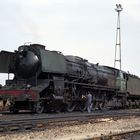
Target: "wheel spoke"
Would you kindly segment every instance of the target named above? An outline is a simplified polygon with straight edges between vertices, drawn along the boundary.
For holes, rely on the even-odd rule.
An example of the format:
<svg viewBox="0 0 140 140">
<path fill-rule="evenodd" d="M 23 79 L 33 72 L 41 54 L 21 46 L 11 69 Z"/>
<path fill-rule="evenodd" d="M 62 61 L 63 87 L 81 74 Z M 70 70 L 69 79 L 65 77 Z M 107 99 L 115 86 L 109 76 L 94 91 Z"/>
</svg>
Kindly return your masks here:
<svg viewBox="0 0 140 140">
<path fill-rule="evenodd" d="M 86 111 L 87 108 L 86 101 L 81 101 L 78 105 L 79 110 L 83 112 Z"/>
<path fill-rule="evenodd" d="M 36 105 L 36 113 L 40 114 L 43 113 L 44 109 L 44 106 L 43 101 L 38 101 Z"/>
<path fill-rule="evenodd" d="M 73 112 L 76 107 L 76 106 L 75 102 L 71 102 L 67 103 L 67 105 L 66 110 L 69 112 Z"/>
</svg>

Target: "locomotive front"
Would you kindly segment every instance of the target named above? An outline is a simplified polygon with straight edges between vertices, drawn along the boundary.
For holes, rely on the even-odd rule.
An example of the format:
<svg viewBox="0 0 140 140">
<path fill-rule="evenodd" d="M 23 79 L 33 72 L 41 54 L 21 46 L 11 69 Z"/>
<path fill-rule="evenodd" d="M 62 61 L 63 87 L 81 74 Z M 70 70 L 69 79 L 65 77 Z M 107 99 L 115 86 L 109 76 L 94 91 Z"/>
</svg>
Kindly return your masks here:
<svg viewBox="0 0 140 140">
<path fill-rule="evenodd" d="M 39 100 L 39 94 L 37 88 L 34 87 L 35 83 L 36 83 L 35 79 L 38 77 L 41 72 L 40 70 L 41 65 L 40 61 L 39 54 L 41 48 L 44 48 L 44 46 L 38 44 L 35 44 L 31 45 L 24 45 L 19 47 L 18 50 L 13 53 L 12 52 L 8 52 L 2 51 L 0 54 L 0 64 L 1 64 L 0 68 L 0 72 L 3 73 L 12 73 L 15 75 L 14 76 L 13 80 L 6 80 L 6 85 L 1 88 L 0 91 L 0 98 L 2 99 L 3 105 L 4 106 L 8 105 L 11 109 L 10 110 L 15 112 L 21 108 L 23 107 L 23 109 L 27 108 L 28 110 L 28 102 L 35 102 Z"/>
<path fill-rule="evenodd" d="M 4 51 L 0 52 L 0 73 L 11 73 L 15 74 L 13 80 L 8 79 L 7 81 L 6 79 L 6 85 L 1 88 L 0 91 L 0 100 L 1 98 L 5 107 L 7 103 L 8 104 L 11 111 L 16 112 L 19 110 L 32 110 L 38 112 L 42 112 L 44 107 L 44 104 L 50 102 L 52 97 L 52 94 L 55 94 L 54 98 L 59 100 L 59 98 L 56 98 L 62 96 L 63 91 L 64 87 L 64 78 L 63 76 L 66 72 L 66 67 L 65 58 L 63 54 L 59 52 L 46 50 L 44 45 L 36 44 L 32 44 L 30 45 L 24 45 L 19 47 L 18 50 L 13 53 L 11 52 L 6 52 Z M 52 93 L 52 89 L 53 87 L 53 91 Z"/>
</svg>

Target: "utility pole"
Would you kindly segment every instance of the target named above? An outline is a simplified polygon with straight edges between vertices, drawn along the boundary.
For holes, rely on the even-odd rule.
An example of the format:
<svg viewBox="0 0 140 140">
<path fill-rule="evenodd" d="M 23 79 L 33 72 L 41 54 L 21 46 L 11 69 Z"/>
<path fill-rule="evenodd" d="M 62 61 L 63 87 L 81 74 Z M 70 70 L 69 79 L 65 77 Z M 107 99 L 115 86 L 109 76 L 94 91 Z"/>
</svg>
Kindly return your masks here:
<svg viewBox="0 0 140 140">
<path fill-rule="evenodd" d="M 123 9 L 121 4 L 116 4 L 116 9 L 115 10 L 118 14 L 117 18 L 117 22 L 116 37 L 115 52 L 114 67 L 115 69 L 116 67 L 117 62 L 118 62 L 120 71 L 122 67 L 121 62 L 121 36 L 120 21 L 120 13 Z"/>
</svg>

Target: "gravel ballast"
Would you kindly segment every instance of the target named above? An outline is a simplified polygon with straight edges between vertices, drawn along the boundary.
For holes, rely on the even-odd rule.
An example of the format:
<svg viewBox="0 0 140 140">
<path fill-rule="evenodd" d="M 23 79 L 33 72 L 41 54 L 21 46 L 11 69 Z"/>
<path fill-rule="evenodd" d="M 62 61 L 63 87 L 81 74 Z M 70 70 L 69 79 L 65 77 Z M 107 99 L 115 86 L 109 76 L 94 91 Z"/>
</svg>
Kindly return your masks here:
<svg viewBox="0 0 140 140">
<path fill-rule="evenodd" d="M 99 123 L 91 123 L 76 125 L 72 126 L 56 127 L 53 128 L 48 130 L 49 129 L 46 129 L 42 131 L 35 131 L 23 132 L 19 132 L 11 134 L 0 134 L 0 140 L 79 140 L 84 139 L 101 136 L 101 135 L 105 135 L 117 133 L 130 131 L 133 130 L 140 130 L 140 117 L 129 117 L 131 118 L 123 119 L 114 120 L 112 119 L 106 119 Z"/>
</svg>

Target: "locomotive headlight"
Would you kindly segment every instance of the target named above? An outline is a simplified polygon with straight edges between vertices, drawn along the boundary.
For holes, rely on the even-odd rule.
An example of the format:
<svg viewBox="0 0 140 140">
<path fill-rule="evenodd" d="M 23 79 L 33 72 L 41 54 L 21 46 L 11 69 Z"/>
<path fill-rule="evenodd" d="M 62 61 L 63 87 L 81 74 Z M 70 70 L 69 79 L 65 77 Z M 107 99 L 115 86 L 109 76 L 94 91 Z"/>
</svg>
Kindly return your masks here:
<svg viewBox="0 0 140 140">
<path fill-rule="evenodd" d="M 28 49 L 28 48 L 24 46 L 20 46 L 18 49 L 18 53 L 19 51 L 20 53 L 26 51 L 27 53 Z"/>
<path fill-rule="evenodd" d="M 26 56 L 28 51 L 28 48 L 24 47 L 19 47 L 18 51 L 19 53 L 19 58 L 22 58 Z"/>
<path fill-rule="evenodd" d="M 18 52 L 23 52 L 24 48 L 23 47 L 19 47 L 18 50 Z"/>
</svg>

